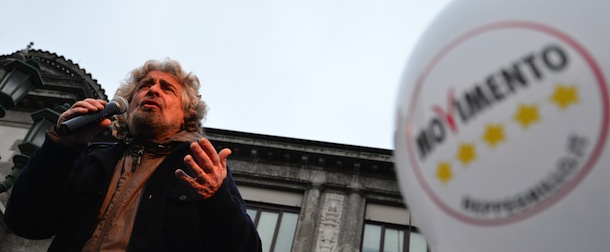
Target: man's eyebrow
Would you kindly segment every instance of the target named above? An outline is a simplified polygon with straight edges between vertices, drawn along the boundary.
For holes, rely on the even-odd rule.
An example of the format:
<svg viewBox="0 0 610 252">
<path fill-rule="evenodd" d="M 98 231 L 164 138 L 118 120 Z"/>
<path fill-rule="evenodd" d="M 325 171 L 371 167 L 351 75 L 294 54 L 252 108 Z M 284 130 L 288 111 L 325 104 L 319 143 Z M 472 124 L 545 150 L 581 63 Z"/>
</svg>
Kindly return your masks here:
<svg viewBox="0 0 610 252">
<path fill-rule="evenodd" d="M 145 77 L 139 81 L 139 83 L 148 82 L 149 82 L 153 79 L 149 76 Z"/>
<path fill-rule="evenodd" d="M 174 84 L 173 82 L 165 80 L 166 79 L 160 79 L 159 81 L 162 85 L 175 87 L 179 85 L 178 84 Z"/>
</svg>

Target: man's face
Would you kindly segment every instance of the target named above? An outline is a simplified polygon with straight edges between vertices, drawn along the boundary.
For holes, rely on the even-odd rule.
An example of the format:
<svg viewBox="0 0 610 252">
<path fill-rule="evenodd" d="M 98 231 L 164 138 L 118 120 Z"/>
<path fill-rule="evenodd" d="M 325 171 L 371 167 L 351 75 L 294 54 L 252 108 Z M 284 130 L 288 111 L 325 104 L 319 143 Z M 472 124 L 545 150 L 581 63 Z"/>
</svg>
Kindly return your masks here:
<svg viewBox="0 0 610 252">
<path fill-rule="evenodd" d="M 137 84 L 136 91 L 133 96 L 129 108 L 129 125 L 131 133 L 138 138 L 149 138 L 159 140 L 165 139 L 177 133 L 181 128 L 184 122 L 184 112 L 182 108 L 182 86 L 178 80 L 173 75 L 160 71 L 151 71 Z"/>
</svg>

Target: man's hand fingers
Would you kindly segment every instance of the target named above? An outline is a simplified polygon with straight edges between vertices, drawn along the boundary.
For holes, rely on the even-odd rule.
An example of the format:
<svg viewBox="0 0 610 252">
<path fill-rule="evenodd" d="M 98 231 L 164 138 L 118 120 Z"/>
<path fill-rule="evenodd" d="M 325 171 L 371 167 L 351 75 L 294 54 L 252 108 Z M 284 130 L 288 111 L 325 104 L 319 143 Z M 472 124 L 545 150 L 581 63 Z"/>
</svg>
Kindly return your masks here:
<svg viewBox="0 0 610 252">
<path fill-rule="evenodd" d="M 68 120 L 78 116 L 83 115 L 102 110 L 108 102 L 104 101 L 105 100 L 87 98 L 87 99 L 75 102 L 68 110 L 61 114 L 58 120 L 58 125 Z"/>
<path fill-rule="evenodd" d="M 182 169 L 178 169 L 175 171 L 175 175 L 179 178 L 187 182 L 191 182 L 189 181 L 194 180 L 194 178 L 185 173 Z"/>
<path fill-rule="evenodd" d="M 189 176 L 189 175 L 185 173 L 182 169 L 177 169 L 175 172 L 175 176 L 176 176 L 180 179 L 188 183 L 192 187 L 196 189 L 201 188 L 204 183 L 205 185 L 205 183 L 204 179 L 196 177 Z"/>
<path fill-rule="evenodd" d="M 189 167 L 194 174 L 194 176 L 195 180 L 199 178 L 204 179 L 205 181 L 206 173 L 195 161 L 191 155 L 186 155 L 184 159 L 184 163 Z"/>
<path fill-rule="evenodd" d="M 205 138 L 201 138 L 199 141 L 199 144 L 200 146 L 207 155 L 210 160 L 211 160 L 213 165 L 218 165 L 220 164 L 220 160 L 216 151 L 214 147 L 209 140 Z"/>
<path fill-rule="evenodd" d="M 101 121 L 99 125 L 103 128 L 106 127 L 110 126 L 112 123 L 113 122 L 109 119 L 105 119 Z"/>
<path fill-rule="evenodd" d="M 199 141 L 191 143 L 190 147 L 193 155 L 186 155 L 184 159 L 185 165 L 191 169 L 195 175 L 194 178 L 189 176 L 183 171 L 179 169 L 175 172 L 176 176 L 190 184 L 198 193 L 205 198 L 211 197 L 220 187 L 223 183 L 227 175 L 226 163 L 227 157 L 231 154 L 231 150 L 226 148 L 217 153 L 215 149 L 208 139 L 202 138 Z"/>
<path fill-rule="evenodd" d="M 192 153 L 193 153 L 192 157 L 201 168 L 205 172 L 211 172 L 213 168 L 214 165 L 207 153 L 203 150 L 200 144 L 196 142 L 192 142 L 190 146 Z"/>
<path fill-rule="evenodd" d="M 79 101 L 78 101 L 72 105 L 71 109 L 86 109 L 83 111 L 87 112 L 91 112 L 98 111 L 104 109 L 104 108 L 107 103 L 107 102 L 102 100 L 96 99 L 87 98 L 87 99 Z"/>
<path fill-rule="evenodd" d="M 227 165 L 227 162 L 228 156 L 233 152 L 229 149 L 227 148 L 220 150 L 219 157 L 222 169 L 222 174 L 223 172 L 224 177 L 226 177 L 227 168 L 226 170 Z"/>
</svg>

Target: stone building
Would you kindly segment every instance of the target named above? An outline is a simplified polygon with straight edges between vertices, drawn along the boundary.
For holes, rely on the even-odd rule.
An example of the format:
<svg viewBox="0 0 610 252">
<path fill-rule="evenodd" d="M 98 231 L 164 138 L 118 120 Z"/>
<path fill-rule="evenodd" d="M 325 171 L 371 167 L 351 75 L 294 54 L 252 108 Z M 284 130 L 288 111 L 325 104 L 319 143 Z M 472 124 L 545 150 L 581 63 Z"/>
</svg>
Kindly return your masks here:
<svg viewBox="0 0 610 252">
<path fill-rule="evenodd" d="M 423 238 L 417 231 L 416 225 L 412 223 L 408 211 L 405 207 L 395 179 L 391 150 L 306 140 L 208 128 L 204 132 L 217 148 L 230 148 L 233 152 L 228 161 L 241 193 L 248 206 L 248 213 L 257 225 L 265 251 L 429 251 Z M 59 114 L 75 101 L 88 97 L 108 99 L 105 91 L 91 75 L 70 60 L 51 52 L 28 48 L 11 54 L 0 56 L 0 82 L 4 83 L 24 73 L 31 76 L 22 78 L 33 83 L 20 97 L 4 93 L 10 92 L 0 84 L 0 103 L 5 114 L 0 120 L 0 251 L 45 251 L 51 240 L 34 241 L 21 238 L 11 233 L 1 220 L 10 194 L 10 187 L 29 156 L 42 142 L 44 130 L 52 125 Z M 98 135 L 99 140 L 112 140 L 108 131 Z"/>
</svg>

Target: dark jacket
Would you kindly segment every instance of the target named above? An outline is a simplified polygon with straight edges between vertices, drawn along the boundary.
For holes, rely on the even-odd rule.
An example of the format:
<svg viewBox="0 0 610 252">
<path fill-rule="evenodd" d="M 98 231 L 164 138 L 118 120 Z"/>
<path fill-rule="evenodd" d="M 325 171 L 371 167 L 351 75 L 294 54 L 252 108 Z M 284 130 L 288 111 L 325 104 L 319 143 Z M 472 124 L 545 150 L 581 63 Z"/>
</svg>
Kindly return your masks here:
<svg viewBox="0 0 610 252">
<path fill-rule="evenodd" d="M 56 235 L 48 251 L 80 251 L 91 235 L 98 221 L 97 217 L 116 164 L 128 146 L 121 143 L 103 147 L 90 148 L 85 151 L 48 140 L 33 155 L 17 180 L 7 206 L 5 221 L 13 232 L 23 237 L 31 239 L 45 239 Z M 188 172 L 182 161 L 185 155 L 190 152 L 189 143 L 182 143 L 174 148 L 148 180 L 143 190 L 127 251 L 261 251 L 261 244 L 255 226 L 246 213 L 245 206 L 229 170 L 226 179 L 218 191 L 210 198 L 205 200 L 198 196 L 187 184 L 175 177 L 174 172 L 178 167 Z"/>
</svg>

